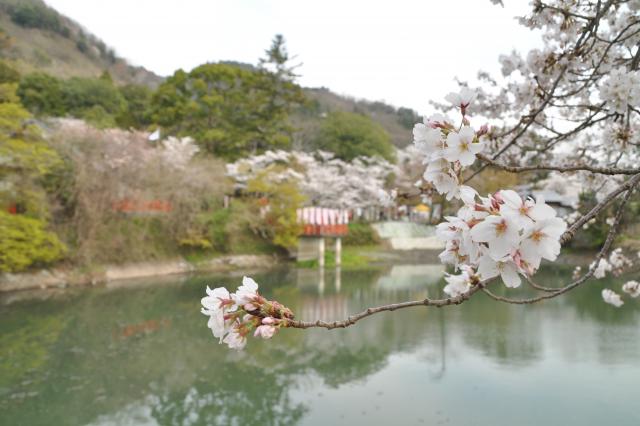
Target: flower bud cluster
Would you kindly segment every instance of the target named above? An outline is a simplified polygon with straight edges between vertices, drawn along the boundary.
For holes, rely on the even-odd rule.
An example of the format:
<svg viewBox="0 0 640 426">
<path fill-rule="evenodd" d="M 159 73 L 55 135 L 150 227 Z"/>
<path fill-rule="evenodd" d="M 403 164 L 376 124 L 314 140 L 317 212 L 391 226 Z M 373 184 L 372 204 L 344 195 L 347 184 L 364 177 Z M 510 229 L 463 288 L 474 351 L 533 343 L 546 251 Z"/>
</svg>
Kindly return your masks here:
<svg viewBox="0 0 640 426">
<path fill-rule="evenodd" d="M 246 345 L 247 337 L 251 332 L 257 337 L 269 339 L 282 327 L 286 325 L 288 319 L 293 319 L 292 311 L 278 302 L 267 300 L 258 293 L 258 285 L 252 278 L 243 277 L 242 285 L 234 293 L 230 293 L 226 288 L 222 287 L 211 289 L 207 287 L 206 291 L 207 295 L 201 301 L 203 307 L 200 311 L 209 317 L 208 326 L 219 341 L 234 349 L 242 349 Z"/>
</svg>

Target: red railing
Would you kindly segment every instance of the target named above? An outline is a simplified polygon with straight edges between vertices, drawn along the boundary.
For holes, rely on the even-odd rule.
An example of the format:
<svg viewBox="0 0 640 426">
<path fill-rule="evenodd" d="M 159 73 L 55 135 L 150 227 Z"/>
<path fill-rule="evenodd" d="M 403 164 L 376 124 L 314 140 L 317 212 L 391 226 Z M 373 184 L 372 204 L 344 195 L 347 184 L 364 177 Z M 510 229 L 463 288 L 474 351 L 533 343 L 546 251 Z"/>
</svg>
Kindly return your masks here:
<svg viewBox="0 0 640 426">
<path fill-rule="evenodd" d="M 128 199 L 122 199 L 124 200 L 119 200 L 112 203 L 112 209 L 115 211 L 125 213 L 167 213 L 172 211 L 172 206 L 169 201 L 161 200 L 154 200 L 144 201 Z"/>
</svg>

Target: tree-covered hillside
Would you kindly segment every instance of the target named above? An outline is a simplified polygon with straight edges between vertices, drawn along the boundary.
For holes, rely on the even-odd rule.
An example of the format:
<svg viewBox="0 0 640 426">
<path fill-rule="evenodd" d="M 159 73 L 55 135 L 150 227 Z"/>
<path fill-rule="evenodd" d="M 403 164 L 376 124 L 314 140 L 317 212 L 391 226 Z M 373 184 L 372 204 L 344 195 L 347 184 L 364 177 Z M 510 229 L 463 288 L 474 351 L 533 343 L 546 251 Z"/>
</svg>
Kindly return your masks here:
<svg viewBox="0 0 640 426">
<path fill-rule="evenodd" d="M 155 86 L 163 79 L 145 68 L 130 65 L 126 60 L 118 57 L 114 50 L 77 23 L 49 7 L 41 0 L 0 0 L 0 54 L 2 58 L 12 60 L 16 68 L 24 75 L 34 71 L 42 71 L 58 77 L 97 77 L 107 70 L 119 84 L 131 83 Z"/>
<path fill-rule="evenodd" d="M 0 0 L 0 57 L 8 62 L 24 76 L 38 72 L 42 81 L 42 73 L 64 80 L 75 77 L 96 79 L 107 72 L 117 86 L 130 85 L 156 87 L 165 79 L 144 68 L 131 65 L 104 42 L 93 35 L 79 24 L 59 13 L 40 0 Z M 332 112 L 340 111 L 368 116 L 388 133 L 391 143 L 399 147 L 407 146 L 411 139 L 411 129 L 418 115 L 409 108 L 396 108 L 385 103 L 359 100 L 334 93 L 326 88 L 303 88 L 304 95 L 308 102 L 295 110 L 291 117 L 292 133 L 292 147 L 300 149 L 312 149 L 323 120 Z M 122 127 L 148 122 L 140 116 L 126 121 L 127 111 L 140 114 L 139 101 L 147 95 L 139 93 L 143 90 L 128 87 L 129 98 L 135 98 L 136 107 L 125 109 L 125 114 L 118 119 L 103 120 L 101 109 L 91 112 L 104 124 L 113 124 L 115 120 Z M 247 71 L 256 71 L 259 67 L 249 64 L 231 61 L 223 63 Z M 74 86 L 104 86 L 103 83 L 76 82 Z M 84 114 L 72 114 L 84 118 Z"/>
</svg>

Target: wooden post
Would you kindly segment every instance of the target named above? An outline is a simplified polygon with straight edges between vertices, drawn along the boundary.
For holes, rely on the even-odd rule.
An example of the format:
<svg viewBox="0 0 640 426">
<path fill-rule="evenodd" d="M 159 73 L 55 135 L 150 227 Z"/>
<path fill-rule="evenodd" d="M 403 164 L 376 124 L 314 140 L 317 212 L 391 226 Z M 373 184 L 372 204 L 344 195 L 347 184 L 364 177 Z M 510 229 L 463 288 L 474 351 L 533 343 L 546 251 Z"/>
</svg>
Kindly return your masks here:
<svg viewBox="0 0 640 426">
<path fill-rule="evenodd" d="M 335 241 L 335 263 L 336 267 L 341 265 L 341 248 L 342 246 L 341 241 L 341 237 L 337 237 Z"/>
<path fill-rule="evenodd" d="M 325 239 L 322 237 L 320 237 L 318 243 L 318 264 L 320 268 L 324 268 L 325 262 Z"/>
<path fill-rule="evenodd" d="M 325 289 L 325 271 L 323 267 L 322 266 L 319 270 L 318 285 L 318 292 L 319 294 L 323 294 Z"/>
</svg>

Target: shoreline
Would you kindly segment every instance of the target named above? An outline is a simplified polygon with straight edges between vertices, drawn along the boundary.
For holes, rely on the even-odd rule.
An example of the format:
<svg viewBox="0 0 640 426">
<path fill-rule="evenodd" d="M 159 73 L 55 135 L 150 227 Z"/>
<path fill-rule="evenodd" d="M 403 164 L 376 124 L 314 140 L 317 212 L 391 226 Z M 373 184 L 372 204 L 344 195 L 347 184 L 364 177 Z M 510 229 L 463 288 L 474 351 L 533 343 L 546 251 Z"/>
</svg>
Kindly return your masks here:
<svg viewBox="0 0 640 426">
<path fill-rule="evenodd" d="M 54 268 L 22 273 L 0 273 L 0 294 L 4 294 L 32 290 L 59 289 L 87 287 L 105 284 L 133 282 L 146 279 L 203 273 L 224 273 L 242 270 L 246 271 L 267 270 L 288 262 L 285 257 L 274 255 L 265 255 L 237 254 L 217 257 L 193 263 L 180 259 L 140 262 L 117 265 L 101 265 L 91 270 L 83 270 L 79 268 Z M 372 265 L 380 263 L 439 263 L 438 251 L 430 250 L 391 250 L 381 249 L 366 252 L 367 264 Z M 562 262 L 566 265 L 584 265 L 587 252 L 578 253 L 566 253 L 562 255 Z"/>
<path fill-rule="evenodd" d="M 272 255 L 229 255 L 214 258 L 196 263 L 190 263 L 182 259 L 176 259 L 163 261 L 131 263 L 120 265 L 105 265 L 90 271 L 84 271 L 72 268 L 66 269 L 58 268 L 46 269 L 32 272 L 14 273 L 0 273 L 0 293 L 7 293 L 40 289 L 79 287 L 84 287 L 115 282 L 194 273 L 211 272 L 229 272 L 241 269 L 268 269 L 283 263 L 285 259 Z"/>
</svg>

